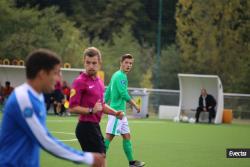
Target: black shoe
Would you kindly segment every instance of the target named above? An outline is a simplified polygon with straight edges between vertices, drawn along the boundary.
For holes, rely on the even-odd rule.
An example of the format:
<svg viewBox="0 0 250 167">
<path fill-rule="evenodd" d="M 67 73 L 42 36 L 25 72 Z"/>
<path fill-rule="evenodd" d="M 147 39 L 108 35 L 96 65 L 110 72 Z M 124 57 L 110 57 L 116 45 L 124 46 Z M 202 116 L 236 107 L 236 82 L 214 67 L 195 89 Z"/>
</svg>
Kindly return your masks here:
<svg viewBox="0 0 250 167">
<path fill-rule="evenodd" d="M 132 161 L 129 162 L 129 167 L 141 167 L 145 166 L 145 162 L 140 161 L 136 160 Z"/>
</svg>

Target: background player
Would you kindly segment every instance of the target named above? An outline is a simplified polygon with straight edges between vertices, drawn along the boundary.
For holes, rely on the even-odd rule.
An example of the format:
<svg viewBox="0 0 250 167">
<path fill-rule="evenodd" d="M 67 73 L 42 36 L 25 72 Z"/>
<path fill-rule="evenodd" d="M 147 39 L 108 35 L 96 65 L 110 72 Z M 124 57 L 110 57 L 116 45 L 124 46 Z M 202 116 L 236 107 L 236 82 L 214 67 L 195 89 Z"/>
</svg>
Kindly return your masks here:
<svg viewBox="0 0 250 167">
<path fill-rule="evenodd" d="M 128 86 L 127 74 L 131 71 L 134 60 L 132 55 L 128 54 L 126 54 L 121 57 L 120 64 L 120 70 L 119 70 L 113 74 L 109 85 L 105 93 L 105 101 L 107 104 L 110 100 L 110 106 L 115 109 L 124 112 L 124 116 L 126 113 L 126 102 L 128 102 L 139 112 L 140 112 L 140 108 L 136 104 L 134 100 L 129 96 L 127 88 Z M 106 150 L 108 150 L 110 143 L 116 134 L 117 135 L 122 135 L 123 139 L 123 148 L 127 158 L 129 162 L 129 166 L 132 167 L 140 167 L 145 165 L 145 163 L 137 160 L 134 160 L 132 147 L 131 140 L 130 131 L 127 118 L 123 117 L 122 121 L 112 116 L 109 116 L 106 131 L 106 137 L 105 142 Z"/>
</svg>

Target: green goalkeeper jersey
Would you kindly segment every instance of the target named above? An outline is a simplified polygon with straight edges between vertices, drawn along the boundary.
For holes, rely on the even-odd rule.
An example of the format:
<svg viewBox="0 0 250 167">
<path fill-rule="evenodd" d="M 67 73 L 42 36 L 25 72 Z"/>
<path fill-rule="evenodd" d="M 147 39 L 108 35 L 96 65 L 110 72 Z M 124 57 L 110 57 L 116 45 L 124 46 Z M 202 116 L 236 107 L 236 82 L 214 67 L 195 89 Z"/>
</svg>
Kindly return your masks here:
<svg viewBox="0 0 250 167">
<path fill-rule="evenodd" d="M 119 70 L 113 74 L 110 82 L 106 90 L 105 95 L 105 101 L 106 103 L 110 102 L 110 106 L 116 110 L 122 111 L 125 112 L 126 110 L 126 102 L 130 101 L 131 98 L 129 94 L 128 93 L 127 86 L 128 88 L 128 82 L 126 73 L 121 70 Z"/>
</svg>

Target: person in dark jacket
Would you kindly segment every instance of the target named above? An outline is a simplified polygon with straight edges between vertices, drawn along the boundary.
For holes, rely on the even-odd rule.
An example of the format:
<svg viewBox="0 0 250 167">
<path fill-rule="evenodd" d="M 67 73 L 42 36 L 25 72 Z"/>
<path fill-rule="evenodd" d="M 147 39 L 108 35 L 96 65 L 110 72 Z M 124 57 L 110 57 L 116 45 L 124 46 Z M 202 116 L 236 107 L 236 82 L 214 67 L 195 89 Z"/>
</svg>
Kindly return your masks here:
<svg viewBox="0 0 250 167">
<path fill-rule="evenodd" d="M 199 117 L 201 112 L 209 112 L 209 123 L 211 123 L 212 119 L 215 118 L 215 113 L 216 101 L 214 97 L 212 95 L 208 94 L 207 93 L 206 89 L 204 88 L 201 89 L 201 94 L 199 98 L 199 105 L 196 111 L 196 116 L 195 114 L 196 119 L 196 123 L 200 122 L 199 121 Z"/>
</svg>

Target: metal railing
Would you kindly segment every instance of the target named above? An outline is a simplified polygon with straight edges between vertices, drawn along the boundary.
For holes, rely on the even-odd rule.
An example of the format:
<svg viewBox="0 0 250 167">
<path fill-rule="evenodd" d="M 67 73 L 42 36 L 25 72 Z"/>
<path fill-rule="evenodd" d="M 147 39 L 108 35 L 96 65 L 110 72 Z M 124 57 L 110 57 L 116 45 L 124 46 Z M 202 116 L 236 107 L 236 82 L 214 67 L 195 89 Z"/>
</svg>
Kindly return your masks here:
<svg viewBox="0 0 250 167">
<path fill-rule="evenodd" d="M 134 88 L 128 88 L 129 92 L 136 91 L 134 90 L 141 91 L 147 91 L 149 94 L 149 100 L 148 102 L 149 112 L 153 113 L 158 114 L 158 111 L 159 105 L 169 105 L 178 106 L 179 104 L 179 97 L 180 91 L 178 90 L 157 89 L 152 89 Z M 246 94 L 228 93 L 224 93 L 224 108 L 228 109 L 232 109 L 233 113 L 233 117 L 239 119 L 250 119 L 250 94 Z"/>
<path fill-rule="evenodd" d="M 135 88 L 128 88 L 129 92 L 136 91 L 134 90 L 141 91 L 147 91 L 149 94 L 148 107 L 149 113 L 159 114 L 158 113 L 159 105 L 167 105 L 178 106 L 179 104 L 179 90 L 156 89 Z M 233 117 L 239 119 L 250 119 L 250 94 L 246 94 L 228 93 L 224 93 L 224 108 L 231 109 L 233 110 Z M 1 104 L 0 106 L 0 110 L 1 110 L 3 106 Z"/>
</svg>

